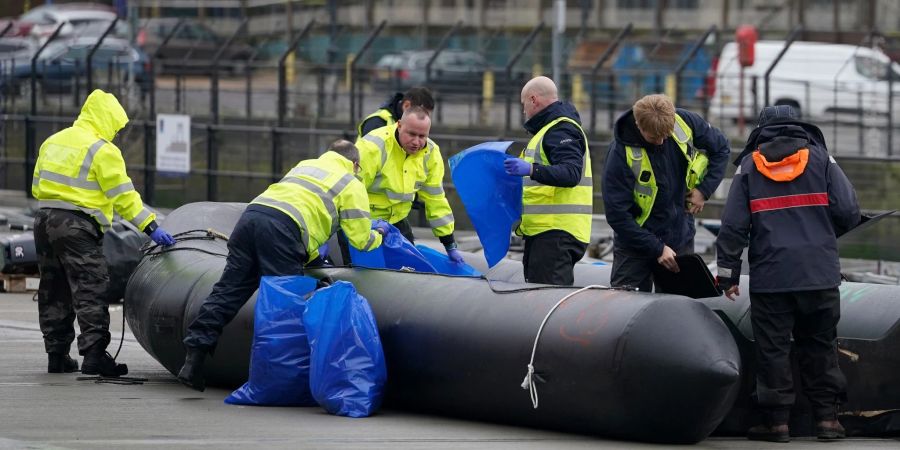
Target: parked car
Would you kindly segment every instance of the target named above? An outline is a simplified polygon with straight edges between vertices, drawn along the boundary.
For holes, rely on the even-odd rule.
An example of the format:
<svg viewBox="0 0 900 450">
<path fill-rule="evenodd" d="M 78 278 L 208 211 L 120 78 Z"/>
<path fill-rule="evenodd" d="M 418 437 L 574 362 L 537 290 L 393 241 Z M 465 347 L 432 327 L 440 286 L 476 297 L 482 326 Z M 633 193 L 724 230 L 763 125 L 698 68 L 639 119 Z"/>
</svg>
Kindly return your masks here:
<svg viewBox="0 0 900 450">
<path fill-rule="evenodd" d="M 86 77 L 86 58 L 91 48 L 97 44 L 93 36 L 52 41 L 39 56 L 33 74 L 31 68 L 31 60 L 33 53 L 22 53 L 20 57 L 7 60 L 9 70 L 3 71 L 0 81 L 0 90 L 18 92 L 26 95 L 30 85 L 30 78 L 35 75 L 39 88 L 45 93 L 66 93 L 71 92 L 76 82 L 83 82 Z M 96 83 L 104 82 L 107 78 L 98 74 L 110 70 L 122 76 L 125 81 L 132 80 L 144 91 L 149 88 L 150 77 L 148 76 L 149 60 L 145 54 L 125 40 L 107 37 L 93 56 L 92 63 Z"/>
<path fill-rule="evenodd" d="M 482 55 L 474 51 L 454 50 L 445 50 L 439 53 L 432 65 L 430 75 L 426 80 L 426 65 L 434 53 L 431 49 L 424 51 L 407 51 L 385 55 L 375 64 L 372 75 L 373 88 L 377 90 L 390 90 L 403 91 L 413 86 L 424 85 L 440 94 L 482 94 L 484 73 L 491 68 Z M 503 71 L 495 71 L 494 95 L 502 95 L 509 91 L 519 91 L 529 75 L 519 71 L 514 72 L 512 82 L 505 81 Z"/>
<path fill-rule="evenodd" d="M 63 25 L 59 35 L 61 37 L 77 36 L 83 28 L 100 23 L 107 25 L 117 17 L 116 13 L 109 6 L 92 3 L 64 3 L 38 6 L 21 15 L 15 26 L 17 35 L 24 36 L 29 35 L 44 39 L 50 36 L 59 25 Z M 127 38 L 128 29 L 126 22 L 122 21 L 117 25 L 116 36 Z"/>
<path fill-rule="evenodd" d="M 221 37 L 206 25 L 198 21 L 187 20 L 159 53 L 157 64 L 162 72 L 203 73 L 208 72 L 210 62 L 225 42 L 226 38 Z M 147 55 L 154 55 L 167 35 L 171 32 L 178 22 L 177 18 L 155 18 L 143 21 L 136 37 L 137 44 Z M 238 73 L 242 71 L 253 52 L 252 46 L 239 42 L 233 42 L 221 57 L 220 66 Z"/>
</svg>

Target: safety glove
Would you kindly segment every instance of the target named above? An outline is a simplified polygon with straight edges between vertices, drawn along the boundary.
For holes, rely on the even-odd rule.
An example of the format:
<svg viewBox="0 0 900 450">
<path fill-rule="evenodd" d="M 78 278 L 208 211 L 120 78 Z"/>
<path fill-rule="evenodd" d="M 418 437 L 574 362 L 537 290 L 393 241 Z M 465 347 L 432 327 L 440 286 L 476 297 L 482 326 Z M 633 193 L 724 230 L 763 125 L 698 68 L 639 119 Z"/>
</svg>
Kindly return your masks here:
<svg viewBox="0 0 900 450">
<path fill-rule="evenodd" d="M 504 167 L 507 174 L 514 176 L 528 176 L 532 174 L 533 168 L 532 164 L 520 158 L 509 158 L 504 161 Z"/>
<path fill-rule="evenodd" d="M 150 237 L 156 244 L 164 246 L 170 246 L 175 244 L 176 242 L 174 238 L 162 228 L 158 227 L 151 233 Z"/>
</svg>

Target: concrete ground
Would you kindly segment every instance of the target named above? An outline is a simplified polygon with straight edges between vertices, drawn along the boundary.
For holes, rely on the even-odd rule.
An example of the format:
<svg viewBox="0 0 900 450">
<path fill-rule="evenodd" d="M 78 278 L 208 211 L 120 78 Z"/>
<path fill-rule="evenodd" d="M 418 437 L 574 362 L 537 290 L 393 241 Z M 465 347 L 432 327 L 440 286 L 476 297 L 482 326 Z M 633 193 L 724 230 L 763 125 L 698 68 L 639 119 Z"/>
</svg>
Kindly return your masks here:
<svg viewBox="0 0 900 450">
<path fill-rule="evenodd" d="M 421 415 L 387 409 L 370 418 L 354 419 L 331 416 L 319 408 L 246 407 L 226 405 L 223 401 L 230 391 L 213 388 L 201 393 L 182 387 L 171 374 L 145 352 L 127 329 L 119 360 L 129 365 L 130 375 L 150 379 L 143 385 L 100 384 L 77 380 L 78 374 L 46 374 L 46 359 L 37 320 L 37 305 L 32 300 L 33 293 L 13 294 L 0 294 L 0 449 L 51 449 L 62 448 L 95 449 L 152 448 L 239 448 L 386 449 L 539 449 L 662 448 L 654 445 L 605 440 L 595 437 Z M 795 447 L 862 448 L 869 449 L 898 448 L 900 441 L 867 439 L 821 444 L 812 439 L 799 439 L 788 445 Z M 700 448 L 719 449 L 781 448 L 787 445 L 763 444 L 736 438 L 711 438 L 696 446 Z M 113 339 L 110 351 L 115 353 L 122 327 L 122 308 L 118 305 L 111 310 Z"/>
</svg>

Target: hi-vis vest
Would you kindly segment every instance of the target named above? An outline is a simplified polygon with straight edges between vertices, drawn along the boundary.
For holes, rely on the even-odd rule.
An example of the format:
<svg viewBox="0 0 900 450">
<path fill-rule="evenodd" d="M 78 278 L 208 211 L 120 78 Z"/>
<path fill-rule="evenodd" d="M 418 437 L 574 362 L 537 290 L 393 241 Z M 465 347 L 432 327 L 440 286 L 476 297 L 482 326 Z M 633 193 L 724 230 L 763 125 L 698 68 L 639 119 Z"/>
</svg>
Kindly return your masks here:
<svg viewBox="0 0 900 450">
<path fill-rule="evenodd" d="M 300 229 L 302 242 L 311 261 L 318 256 L 318 248 L 330 238 L 340 224 L 350 244 L 361 251 L 369 251 L 381 245 L 382 236 L 371 228 L 371 220 L 367 197 L 364 187 L 353 175 L 353 162 L 330 150 L 317 159 L 301 161 L 278 182 L 273 184 L 250 203 L 275 208 L 290 217 Z"/>
<path fill-rule="evenodd" d="M 129 122 L 126 113 L 113 95 L 96 89 L 88 97 L 75 124 L 51 136 L 42 144 L 33 174 L 32 194 L 38 201 L 38 207 L 80 211 L 92 217 L 100 226 L 102 233 L 110 228 L 115 212 L 143 231 L 156 217 L 154 213 L 143 205 L 140 194 L 136 191 L 127 173 L 124 161 L 119 149 L 109 141 Z"/>
<path fill-rule="evenodd" d="M 396 122 L 391 112 L 387 109 L 382 108 L 372 113 L 366 117 L 358 124 L 357 129 L 358 135 L 357 137 L 358 139 L 363 137 L 363 126 L 366 121 L 371 118 L 380 118 L 386 122 L 385 126 L 393 125 Z"/>
<path fill-rule="evenodd" d="M 519 229 L 522 234 L 532 236 L 550 230 L 562 230 L 571 234 L 580 241 L 586 243 L 590 242 L 592 206 L 593 200 L 592 170 L 587 137 L 582 128 L 576 121 L 566 117 L 560 117 L 548 123 L 535 134 L 519 157 L 530 163 L 536 162 L 542 165 L 550 165 L 542 144 L 544 135 L 554 126 L 563 121 L 572 123 L 581 131 L 584 138 L 585 150 L 582 176 L 577 186 L 568 188 L 544 185 L 527 177 L 523 177 L 523 213 Z"/>
<path fill-rule="evenodd" d="M 645 148 L 625 146 L 626 159 L 634 174 L 636 181 L 633 193 L 634 201 L 641 210 L 641 214 L 636 219 L 637 224 L 642 226 L 649 216 L 653 206 L 658 189 L 654 173 Z M 707 173 L 709 161 L 705 150 L 695 148 L 693 144 L 693 134 L 691 129 L 677 113 L 675 119 L 675 125 L 672 135 L 688 163 L 686 178 L 687 189 L 690 190 L 699 185 L 703 178 Z"/>
<path fill-rule="evenodd" d="M 407 218 L 416 195 L 425 205 L 426 219 L 434 235 L 438 237 L 453 234 L 455 224 L 454 217 L 443 188 L 443 181 L 445 170 L 439 146 L 428 138 L 424 148 L 412 155 L 408 155 L 395 138 L 397 127 L 397 123 L 371 131 L 356 142 L 360 155 L 360 178 L 367 189 L 372 216 L 377 219 L 383 219 L 393 224 Z"/>
</svg>

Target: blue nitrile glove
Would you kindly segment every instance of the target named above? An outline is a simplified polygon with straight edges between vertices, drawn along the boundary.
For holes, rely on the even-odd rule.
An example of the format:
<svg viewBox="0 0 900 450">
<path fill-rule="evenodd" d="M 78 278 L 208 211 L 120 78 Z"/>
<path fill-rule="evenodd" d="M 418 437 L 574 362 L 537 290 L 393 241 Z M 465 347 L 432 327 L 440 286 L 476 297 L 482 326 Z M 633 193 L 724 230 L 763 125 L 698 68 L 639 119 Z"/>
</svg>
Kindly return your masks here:
<svg viewBox="0 0 900 450">
<path fill-rule="evenodd" d="M 452 248 L 447 250 L 447 254 L 450 261 L 457 264 L 461 264 L 465 263 L 465 262 L 461 254 L 457 248 Z"/>
<path fill-rule="evenodd" d="M 372 229 L 375 230 L 382 235 L 386 235 L 389 231 L 390 224 L 386 221 L 382 219 L 373 219 L 372 222 Z"/>
<path fill-rule="evenodd" d="M 323 259 L 323 262 L 328 256 L 329 246 L 327 242 L 324 242 L 318 249 L 318 253 L 319 257 Z"/>
<path fill-rule="evenodd" d="M 176 243 L 175 239 L 161 227 L 157 227 L 151 234 L 151 238 L 156 244 L 164 246 L 170 246 Z"/>
<path fill-rule="evenodd" d="M 504 166 L 505 170 L 508 175 L 519 176 L 527 176 L 531 175 L 533 169 L 532 164 L 522 159 L 518 158 L 509 158 L 504 161 Z"/>
</svg>

